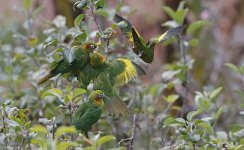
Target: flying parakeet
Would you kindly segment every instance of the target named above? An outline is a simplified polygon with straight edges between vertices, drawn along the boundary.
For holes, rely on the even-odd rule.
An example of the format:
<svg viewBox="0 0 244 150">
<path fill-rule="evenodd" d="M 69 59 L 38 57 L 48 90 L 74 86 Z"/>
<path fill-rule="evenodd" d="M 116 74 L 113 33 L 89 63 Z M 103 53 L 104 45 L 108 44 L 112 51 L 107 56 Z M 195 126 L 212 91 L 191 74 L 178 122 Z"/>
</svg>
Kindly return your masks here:
<svg viewBox="0 0 244 150">
<path fill-rule="evenodd" d="M 124 115 L 128 113 L 127 107 L 124 103 L 119 97 L 116 91 L 116 86 L 121 86 L 126 84 L 136 77 L 141 75 L 145 75 L 145 71 L 138 65 L 134 62 L 128 59 L 124 58 L 119 58 L 112 61 L 108 63 L 105 59 L 104 55 L 101 54 L 97 52 L 93 52 L 95 53 L 90 54 L 90 64 L 89 64 L 82 69 L 80 73 L 79 80 L 81 82 L 86 86 L 89 84 L 92 79 L 93 81 L 94 89 L 97 90 L 101 90 L 103 91 L 105 95 L 104 100 L 105 106 L 108 111 L 110 115 L 115 115 L 117 116 L 121 114 Z"/>
<path fill-rule="evenodd" d="M 79 46 L 80 47 L 76 46 L 72 47 L 68 53 L 68 51 L 64 51 L 63 54 L 63 59 L 60 60 L 53 63 L 49 72 L 49 73 L 39 80 L 37 84 L 39 85 L 43 83 L 49 79 L 57 75 L 58 74 L 62 74 L 70 72 L 75 73 L 79 72 L 79 70 L 83 68 L 89 61 L 89 54 L 97 47 L 95 43 L 93 42 L 86 42 Z"/>
<path fill-rule="evenodd" d="M 147 63 L 152 63 L 154 56 L 154 48 L 156 44 L 161 43 L 170 38 L 177 35 L 181 34 L 184 28 L 183 26 L 179 26 L 175 28 L 173 28 L 167 31 L 161 35 L 153 38 L 148 42 L 145 42 L 145 41 L 140 35 L 137 31 L 134 26 L 132 26 L 130 22 L 117 14 L 114 16 L 114 20 L 117 22 L 119 27 L 125 35 L 129 40 L 129 41 L 133 43 L 133 51 L 138 55 L 139 55 L 142 60 Z"/>
<path fill-rule="evenodd" d="M 91 128 L 93 124 L 94 124 L 100 119 L 104 105 L 103 99 L 104 97 L 103 91 L 99 90 L 95 90 L 97 91 L 92 91 L 89 97 L 89 100 L 81 104 L 75 113 L 72 120 L 72 124 L 79 130 L 88 138 L 88 132 Z"/>
</svg>

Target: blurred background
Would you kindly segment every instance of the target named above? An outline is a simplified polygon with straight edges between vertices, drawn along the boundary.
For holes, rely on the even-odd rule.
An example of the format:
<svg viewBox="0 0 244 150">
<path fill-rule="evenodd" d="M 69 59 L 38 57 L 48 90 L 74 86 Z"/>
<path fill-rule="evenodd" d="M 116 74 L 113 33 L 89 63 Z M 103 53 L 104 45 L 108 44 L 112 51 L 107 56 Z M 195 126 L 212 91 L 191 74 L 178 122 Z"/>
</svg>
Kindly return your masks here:
<svg viewBox="0 0 244 150">
<path fill-rule="evenodd" d="M 244 86 L 244 80 L 241 74 L 235 73 L 225 66 L 225 63 L 231 63 L 237 66 L 243 65 L 244 61 L 244 0 L 230 0 L 226 1 L 220 0 L 198 0 L 186 0 L 186 7 L 190 9 L 184 21 L 185 27 L 198 20 L 207 20 L 208 23 L 192 36 L 199 39 L 195 46 L 187 49 L 187 59 L 194 58 L 194 65 L 189 71 L 187 76 L 188 80 L 184 83 L 176 86 L 170 90 L 164 90 L 161 94 L 177 93 L 181 99 L 187 99 L 183 113 L 185 113 L 196 108 L 194 101 L 195 91 L 201 91 L 222 86 L 223 90 L 216 103 L 217 107 L 225 105 L 224 113 L 219 119 L 217 128 L 223 130 L 230 130 L 229 124 L 234 122 L 239 123 L 244 123 L 243 117 L 239 116 L 239 106 L 244 100 L 243 95 L 236 94 L 235 90 L 243 90 Z M 31 24 L 31 29 L 27 31 L 28 22 L 26 18 L 28 14 L 23 15 L 20 9 L 23 4 L 21 0 L 0 0 L 0 45 L 0 103 L 4 102 L 8 100 L 14 100 L 16 105 L 21 108 L 25 108 L 29 105 L 34 108 L 34 103 L 40 99 L 40 91 L 44 90 L 43 88 L 39 89 L 33 85 L 40 69 L 46 69 L 43 59 L 38 60 L 39 56 L 30 50 L 26 50 L 26 43 L 19 39 L 24 35 L 29 38 L 33 36 L 37 37 L 41 43 L 45 36 L 42 31 L 50 27 L 50 23 L 58 15 L 62 15 L 66 17 L 66 21 L 67 27 L 73 27 L 75 18 L 81 13 L 81 10 L 77 11 L 72 10 L 74 1 L 70 0 L 33 0 L 32 7 L 37 8 L 38 14 Z M 162 6 L 168 6 L 175 10 L 179 5 L 182 0 L 124 0 L 123 4 L 124 6 L 121 10 L 121 15 L 129 9 L 131 13 L 127 16 L 130 21 L 147 41 L 154 36 L 162 33 L 169 29 L 161 24 L 172 19 L 163 10 Z M 142 89 L 150 89 L 153 85 L 164 82 L 162 77 L 165 70 L 165 65 L 173 63 L 181 59 L 181 53 L 179 50 L 179 42 L 174 44 L 161 44 L 156 46 L 154 60 L 152 64 L 144 64 L 147 75 L 140 78 L 139 82 L 142 86 Z M 154 124 L 161 115 L 160 110 L 164 108 L 159 101 L 160 96 L 151 100 L 149 105 L 158 110 L 158 112 L 147 110 L 148 114 L 144 114 L 138 117 L 138 130 L 147 130 L 147 135 L 142 132 L 146 139 L 158 134 Z M 120 137 L 127 137 L 126 132 L 131 123 L 132 119 L 131 117 L 125 126 L 119 125 L 121 121 L 114 121 L 113 128 L 118 125 L 121 129 L 117 129 Z M 50 110 L 42 111 L 33 109 L 30 113 L 29 117 L 34 120 L 41 116 L 46 115 L 40 113 L 49 113 L 49 117 L 55 115 Z M 107 5 L 108 9 L 114 7 L 120 3 L 120 0 L 108 0 Z M 104 22 L 104 19 L 98 18 L 102 28 L 112 23 Z M 183 37 L 186 41 L 191 38 L 183 32 Z M 183 102 L 173 104 L 181 107 Z M 49 103 L 45 105 L 40 104 L 43 110 Z M 33 58 L 25 59 L 33 53 Z M 138 140 L 135 142 L 139 145 L 143 145 Z M 91 28 L 96 29 L 96 27 L 93 23 Z M 138 104 L 131 104 L 131 106 L 137 107 Z M 54 108 L 57 113 L 59 108 Z M 43 54 L 40 50 L 37 54 Z M 185 90 L 189 91 L 184 95 Z M 147 98 L 143 96 L 143 101 Z M 123 50 L 124 47 L 118 47 Z M 128 89 L 125 87 L 122 91 Z M 32 94 L 27 95 L 30 91 Z M 67 121 L 63 124 L 68 124 Z M 27 56 L 23 55 L 25 52 Z M 181 116 L 179 114 L 174 116 Z"/>
</svg>

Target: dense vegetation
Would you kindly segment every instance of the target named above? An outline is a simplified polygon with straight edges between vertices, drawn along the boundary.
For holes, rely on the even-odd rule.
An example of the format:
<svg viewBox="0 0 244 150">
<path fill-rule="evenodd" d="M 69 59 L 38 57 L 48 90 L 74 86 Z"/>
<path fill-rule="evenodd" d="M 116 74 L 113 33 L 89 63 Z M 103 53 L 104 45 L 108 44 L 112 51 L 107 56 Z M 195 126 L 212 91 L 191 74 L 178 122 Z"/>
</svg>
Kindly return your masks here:
<svg viewBox="0 0 244 150">
<path fill-rule="evenodd" d="M 176 10 L 166 6 L 162 6 L 162 10 L 172 19 L 161 25 L 167 30 L 184 24 L 184 31 L 182 35 L 168 39 L 162 44 L 175 52 L 174 60 L 157 69 L 161 72 L 158 74 L 159 83 L 146 82 L 147 75 L 135 79 L 118 90 L 120 96 L 126 104 L 130 111 L 129 115 L 120 117 L 108 116 L 105 109 L 100 119 L 92 128 L 89 134 L 89 140 L 72 125 L 71 120 L 77 106 L 83 103 L 92 89 L 92 83 L 87 89 L 81 88 L 78 80 L 71 74 L 58 75 L 47 83 L 37 86 L 37 81 L 48 71 L 51 63 L 62 58 L 62 46 L 73 44 L 78 45 L 89 39 L 99 44 L 98 51 L 106 56 L 108 61 L 123 56 L 141 65 L 147 73 L 151 65 L 142 61 L 132 50 L 131 44 L 123 34 L 118 25 L 113 19 L 115 13 L 122 14 L 126 18 L 133 15 L 135 10 L 124 5 L 123 1 L 119 1 L 115 7 L 109 7 L 105 0 L 83 0 L 74 2 L 74 11 L 81 12 L 74 21 L 74 27 L 66 27 L 66 17 L 58 15 L 51 21 L 46 20 L 47 27 L 35 28 L 33 25 L 41 11 L 41 7 L 33 9 L 32 0 L 23 0 L 23 5 L 17 9 L 27 18 L 22 25 L 10 30 L 1 30 L 0 61 L 0 105 L 0 127 L 1 131 L 0 140 L 0 149 L 105 149 L 111 148 L 116 149 L 224 149 L 244 150 L 244 121 L 243 116 L 244 100 L 244 65 L 235 65 L 231 63 L 222 63 L 224 69 L 234 76 L 233 80 L 239 80 L 231 89 L 226 82 L 211 83 L 207 81 L 199 83 L 197 79 L 202 79 L 200 74 L 210 74 L 209 70 L 203 70 L 205 67 L 197 53 L 209 39 L 202 39 L 202 32 L 205 27 L 211 28 L 211 23 L 206 20 L 198 20 L 190 21 L 185 18 L 194 12 L 192 4 L 182 1 Z M 201 88 L 196 88 L 196 83 Z M 204 51 L 198 53 L 204 55 Z"/>
</svg>

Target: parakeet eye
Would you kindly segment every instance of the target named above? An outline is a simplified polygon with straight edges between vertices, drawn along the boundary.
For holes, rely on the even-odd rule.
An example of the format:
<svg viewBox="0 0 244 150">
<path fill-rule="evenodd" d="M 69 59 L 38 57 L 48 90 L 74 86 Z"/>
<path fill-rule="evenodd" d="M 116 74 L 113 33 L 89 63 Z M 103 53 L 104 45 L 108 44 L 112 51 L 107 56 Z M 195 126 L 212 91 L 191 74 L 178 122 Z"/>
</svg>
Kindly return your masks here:
<svg viewBox="0 0 244 150">
<path fill-rule="evenodd" d="M 98 97 L 101 98 L 103 97 L 103 94 L 99 94 Z"/>
<path fill-rule="evenodd" d="M 96 48 L 96 46 L 94 45 L 90 45 L 91 50 L 92 49 Z"/>
</svg>

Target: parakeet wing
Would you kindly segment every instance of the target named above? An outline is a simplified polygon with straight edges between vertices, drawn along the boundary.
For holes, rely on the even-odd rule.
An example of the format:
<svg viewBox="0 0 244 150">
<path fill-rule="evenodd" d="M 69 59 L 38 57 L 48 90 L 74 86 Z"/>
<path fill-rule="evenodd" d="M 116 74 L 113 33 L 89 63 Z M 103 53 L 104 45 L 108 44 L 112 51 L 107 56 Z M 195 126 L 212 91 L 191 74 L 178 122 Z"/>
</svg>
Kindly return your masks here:
<svg viewBox="0 0 244 150">
<path fill-rule="evenodd" d="M 131 37 L 131 33 L 132 25 L 129 21 L 117 14 L 115 14 L 114 19 L 114 20 L 117 24 L 120 29 L 127 38 L 130 39 Z"/>
<path fill-rule="evenodd" d="M 134 42 L 133 47 L 134 45 L 133 50 L 136 54 L 139 54 L 141 50 L 143 52 L 145 48 L 147 48 L 144 40 L 139 34 L 133 26 L 132 28 L 132 30 L 133 44 Z"/>
<path fill-rule="evenodd" d="M 127 108 L 125 104 L 118 96 L 114 88 L 111 83 L 111 81 L 107 72 L 101 72 L 97 78 L 95 79 L 94 84 L 94 90 L 102 90 L 104 93 L 105 94 L 104 101 L 106 109 L 109 113 L 110 115 L 114 115 L 117 116 L 121 114 L 124 115 L 128 113 L 128 112 Z"/>
<path fill-rule="evenodd" d="M 155 41 L 155 43 L 159 43 L 163 42 L 168 39 L 174 36 L 181 34 L 184 28 L 183 26 L 178 26 L 178 27 L 170 29 L 161 35 L 156 38 L 155 38 L 151 41 Z"/>
<path fill-rule="evenodd" d="M 138 65 L 132 61 L 128 59 L 122 58 L 120 58 L 113 61 L 109 64 L 109 71 L 110 77 L 114 77 L 112 79 L 112 85 L 117 86 L 121 86 L 128 83 L 129 82 L 133 79 L 138 76 L 144 75 L 146 74 L 144 70 Z"/>
</svg>

